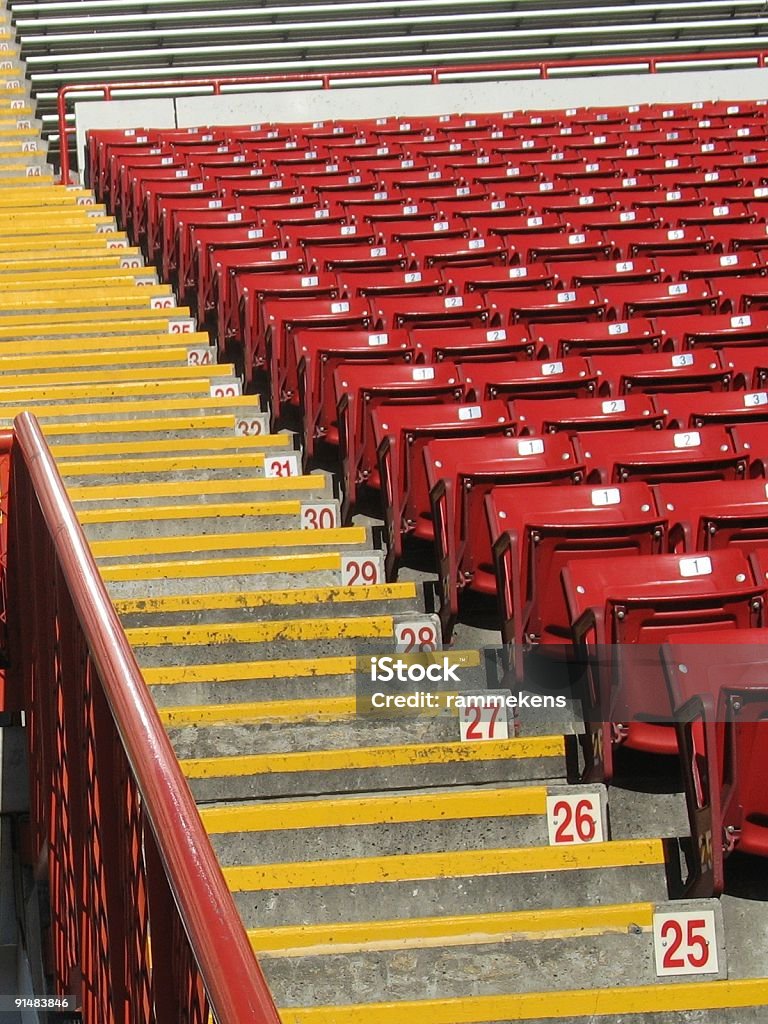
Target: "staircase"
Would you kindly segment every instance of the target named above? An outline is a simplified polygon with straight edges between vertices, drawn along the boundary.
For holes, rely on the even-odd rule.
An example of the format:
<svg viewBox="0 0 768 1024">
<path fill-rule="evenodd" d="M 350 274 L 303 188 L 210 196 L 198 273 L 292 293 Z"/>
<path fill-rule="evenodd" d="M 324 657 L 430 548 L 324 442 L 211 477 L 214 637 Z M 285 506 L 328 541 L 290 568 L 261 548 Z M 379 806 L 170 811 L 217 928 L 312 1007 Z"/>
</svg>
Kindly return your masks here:
<svg viewBox="0 0 768 1024">
<path fill-rule="evenodd" d="M 258 398 L 242 395 L 233 367 L 191 358 L 210 343 L 205 332 L 175 333 L 188 315 L 87 190 L 55 186 L 25 87 L 0 90 L 0 417 L 6 425 L 24 408 L 37 414 L 179 759 L 286 1024 L 329 1024 L 363 1019 L 371 1024 L 545 1021 L 663 1024 L 749 1024 L 767 1019 L 768 983 L 763 977 L 768 940 L 766 905 L 733 899 L 670 903 L 667 880 L 675 849 L 662 838 L 685 831 L 682 797 L 567 785 L 566 737 L 535 732 L 523 718 L 520 733 L 481 744 L 461 741 L 456 718 L 443 715 L 380 719 L 356 713 L 360 653 L 395 651 L 399 625 L 432 625 L 417 581 L 353 583 L 349 566 L 382 562 L 371 524 L 313 529 L 309 508 L 326 507 L 338 524 L 338 504 L 327 473 L 301 474 L 293 433 L 269 434 Z M 669 913 L 693 922 L 684 955 L 706 954 L 708 974 L 659 977 L 654 956 L 669 957 L 653 936 Z M 553 835 L 579 800 L 603 841 L 552 844 Z M 0 18 L 12 68 L 0 70 L 0 84 L 23 80 L 7 16 Z M 476 634 L 459 632 L 458 649 L 471 665 Z"/>
</svg>

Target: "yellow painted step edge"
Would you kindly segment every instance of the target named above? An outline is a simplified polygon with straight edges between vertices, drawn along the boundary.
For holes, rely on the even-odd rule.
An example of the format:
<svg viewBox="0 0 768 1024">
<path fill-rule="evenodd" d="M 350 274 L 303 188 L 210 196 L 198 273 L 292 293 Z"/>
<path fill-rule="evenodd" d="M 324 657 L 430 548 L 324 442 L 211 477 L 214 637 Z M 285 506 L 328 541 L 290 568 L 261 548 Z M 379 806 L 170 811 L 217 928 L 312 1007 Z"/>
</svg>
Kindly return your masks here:
<svg viewBox="0 0 768 1024">
<path fill-rule="evenodd" d="M 533 758 L 564 756 L 564 741 L 562 735 L 511 739 L 468 744 L 459 742 L 386 746 L 318 751 L 241 755 L 215 758 L 185 759 L 180 761 L 183 772 L 190 779 L 233 777 L 256 774 L 274 774 L 288 772 L 352 770 L 425 764 L 439 764 L 501 760 L 525 760 Z"/>
<path fill-rule="evenodd" d="M 609 869 L 633 866 L 658 866 L 664 863 L 663 842 L 657 839 L 636 839 L 586 844 L 571 848 L 551 846 L 472 850 L 457 850 L 384 856 L 240 866 L 223 868 L 224 878 L 234 892 L 376 884 L 433 879 L 564 871 Z"/>
<path fill-rule="evenodd" d="M 334 544 L 364 544 L 366 540 L 366 528 L 359 526 L 319 530 L 289 529 L 285 530 L 257 531 L 208 535 L 132 538 L 124 540 L 112 540 L 92 541 L 91 548 L 96 558 L 114 558 L 143 555 L 240 549 L 267 547 L 279 548 L 286 546 L 309 547 Z"/>
<path fill-rule="evenodd" d="M 280 1009 L 281 1024 L 344 1024 L 363 1021 L 367 1024 L 401 1024 L 417 1020 L 421 1024 L 489 1024 L 512 1021 L 538 1024 L 542 1021 L 583 1016 L 589 1019 L 602 1016 L 614 1018 L 622 1014 L 663 1013 L 748 1007 L 768 1005 L 768 978 L 727 981 L 702 982 L 636 987 L 462 997 L 457 999 L 428 1000 Z"/>
</svg>

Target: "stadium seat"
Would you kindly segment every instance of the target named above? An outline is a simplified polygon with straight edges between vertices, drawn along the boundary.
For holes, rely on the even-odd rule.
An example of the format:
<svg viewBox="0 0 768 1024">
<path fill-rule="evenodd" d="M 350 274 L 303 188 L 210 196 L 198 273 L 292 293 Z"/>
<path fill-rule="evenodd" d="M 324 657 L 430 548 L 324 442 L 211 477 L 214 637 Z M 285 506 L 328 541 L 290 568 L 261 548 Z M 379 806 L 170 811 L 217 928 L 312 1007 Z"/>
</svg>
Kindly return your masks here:
<svg viewBox="0 0 768 1024">
<path fill-rule="evenodd" d="M 697 628 L 707 633 L 730 628 L 752 628 L 764 625 L 766 586 L 755 583 L 747 558 L 735 548 L 694 555 L 640 555 L 622 560 L 620 574 L 610 557 L 567 562 L 561 574 L 572 629 L 575 658 L 588 671 L 584 694 L 590 728 L 587 733 L 586 778 L 613 777 L 613 744 L 617 743 L 654 754 L 676 754 L 677 740 L 672 726 L 671 708 L 658 657 L 658 644 L 672 641 L 677 634 Z"/>
<path fill-rule="evenodd" d="M 719 391 L 728 389 L 735 374 L 730 363 L 721 358 L 717 351 L 702 348 L 694 351 L 679 353 L 660 352 L 637 355 L 628 354 L 614 355 L 593 355 L 588 357 L 590 364 L 599 379 L 599 394 L 613 397 L 639 392 L 650 394 L 663 391 Z"/>
<path fill-rule="evenodd" d="M 583 480 L 584 470 L 575 456 L 569 440 L 564 434 L 537 438 L 457 438 L 432 440 L 424 449 L 424 460 L 430 496 L 441 603 L 440 616 L 445 641 L 450 639 L 458 612 L 460 592 L 468 587 L 490 595 L 496 592 L 496 584 L 488 526 L 483 503 L 490 488 L 503 484 L 578 483 Z"/>
<path fill-rule="evenodd" d="M 658 484 L 654 488 L 658 508 L 668 521 L 670 550 L 678 553 L 716 550 L 729 546 L 735 546 L 747 553 L 759 547 L 768 545 L 768 492 L 766 482 L 760 478 L 750 480 L 728 481 L 727 485 L 703 485 L 689 482 Z"/>
<path fill-rule="evenodd" d="M 333 382 L 337 413 L 341 476 L 344 489 L 343 520 L 347 521 L 356 503 L 359 485 L 364 484 L 377 490 L 380 484 L 375 442 L 370 417 L 372 411 L 385 404 L 413 404 L 419 406 L 461 401 L 464 396 L 464 387 L 455 366 L 448 361 L 435 364 L 376 366 L 375 376 L 367 364 L 343 364 L 335 370 Z"/>
<path fill-rule="evenodd" d="M 537 347 L 536 354 L 538 359 L 559 358 L 576 355 L 631 354 L 659 351 L 662 345 L 663 332 L 658 325 L 643 317 L 635 317 L 631 320 L 593 323 L 575 322 L 552 324 L 530 323 L 529 331 Z"/>
<path fill-rule="evenodd" d="M 647 318 L 660 316 L 689 315 L 695 313 L 716 313 L 720 304 L 720 294 L 711 288 L 708 282 L 695 280 L 678 282 L 614 284 L 600 285 L 597 291 L 607 308 L 606 317 L 610 320 L 627 320 L 639 315 Z M 662 262 L 657 258 L 656 263 Z"/>
<path fill-rule="evenodd" d="M 554 433 L 563 431 L 571 433 L 580 431 L 638 429 L 661 429 L 666 425 L 666 414 L 657 408 L 654 400 L 649 396 L 637 394 L 619 398 L 570 398 L 566 401 L 549 401 L 543 402 L 539 399 L 519 399 L 509 402 L 510 413 L 518 425 L 518 431 L 522 434 Z"/>
<path fill-rule="evenodd" d="M 461 365 L 459 369 L 460 377 L 470 398 L 480 401 L 501 397 L 509 399 L 520 398 L 581 398 L 594 396 L 597 391 L 597 375 L 586 360 L 578 357 L 551 361 L 526 361 L 476 362 Z"/>
<path fill-rule="evenodd" d="M 676 726 L 692 842 L 692 852 L 685 896 L 696 897 L 720 894 L 725 888 L 724 859 L 735 850 L 765 858 L 768 854 L 768 812 L 765 759 L 768 724 L 768 635 L 764 630 L 729 629 L 716 633 L 694 630 L 674 636 L 673 642 L 662 644 L 661 655 Z"/>
<path fill-rule="evenodd" d="M 527 330 L 523 325 L 508 327 L 475 328 L 449 325 L 448 329 L 441 327 L 428 328 L 417 327 L 409 332 L 414 345 L 419 348 L 426 362 L 437 362 L 447 359 L 460 363 L 508 359 L 532 359 L 534 354 L 534 343 Z"/>
<path fill-rule="evenodd" d="M 338 444 L 338 428 L 336 416 L 336 399 L 333 384 L 333 374 L 338 365 L 358 362 L 371 363 L 412 363 L 418 351 L 405 331 L 397 330 L 388 332 L 343 328 L 338 330 L 297 330 L 293 335 L 293 359 L 297 370 L 299 403 L 302 417 L 305 458 L 310 461 L 315 454 L 318 442 L 324 442 L 335 448 Z"/>
<path fill-rule="evenodd" d="M 390 403 L 372 411 L 371 420 L 374 442 L 377 452 L 388 546 L 385 565 L 388 579 L 395 579 L 402 556 L 405 538 L 411 536 L 434 543 L 433 521 L 431 516 L 428 486 L 423 469 L 423 449 L 428 442 L 440 438 L 470 437 L 483 438 L 495 435 L 513 435 L 514 426 L 502 401 L 491 401 L 478 404 L 448 403 L 437 405 L 402 405 Z"/>
<path fill-rule="evenodd" d="M 701 481 L 714 480 L 736 480 L 745 478 L 749 459 L 723 427 L 711 426 L 693 430 L 597 431 L 581 432 L 572 437 L 579 462 L 585 466 L 587 483 L 606 485 L 640 479 L 650 483 L 686 479 Z"/>
</svg>

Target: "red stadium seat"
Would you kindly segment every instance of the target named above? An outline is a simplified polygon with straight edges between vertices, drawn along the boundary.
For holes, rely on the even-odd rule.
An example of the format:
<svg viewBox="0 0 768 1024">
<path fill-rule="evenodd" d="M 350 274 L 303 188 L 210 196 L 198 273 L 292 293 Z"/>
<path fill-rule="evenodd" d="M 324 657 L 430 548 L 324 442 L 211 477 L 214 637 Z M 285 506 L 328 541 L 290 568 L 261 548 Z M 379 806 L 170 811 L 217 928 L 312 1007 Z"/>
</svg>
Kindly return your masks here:
<svg viewBox="0 0 768 1024">
<path fill-rule="evenodd" d="M 636 316 L 633 320 L 596 323 L 572 322 L 556 324 L 529 324 L 529 331 L 537 347 L 536 351 L 538 359 L 559 358 L 576 355 L 632 354 L 646 352 L 657 352 L 661 348 L 663 333 L 652 321 Z"/>
<path fill-rule="evenodd" d="M 467 395 L 479 401 L 501 397 L 508 398 L 577 398 L 595 396 L 597 388 L 597 376 L 586 361 L 578 356 L 568 359 L 549 361 L 523 361 L 479 362 L 461 365 L 459 369 L 460 376 L 467 390 Z"/>
<path fill-rule="evenodd" d="M 495 593 L 496 587 L 490 540 L 483 502 L 490 488 L 503 484 L 577 483 L 583 480 L 583 467 L 577 462 L 567 436 L 560 434 L 537 438 L 456 438 L 431 441 L 424 449 L 424 459 L 430 495 L 441 600 L 440 616 L 445 640 L 450 638 L 458 612 L 460 592 L 467 587 L 489 594 Z"/>
<path fill-rule="evenodd" d="M 487 291 L 483 293 L 489 303 L 493 303 L 499 307 L 506 323 L 512 324 L 545 321 L 553 322 L 594 320 L 604 320 L 606 311 L 606 305 L 593 287 L 567 290 L 519 290 Z"/>
<path fill-rule="evenodd" d="M 566 401 L 543 402 L 539 399 L 517 399 L 509 403 L 510 413 L 518 425 L 518 432 L 522 434 L 589 431 L 596 430 L 647 429 L 662 429 L 665 425 L 665 414 L 656 408 L 654 400 L 649 396 L 639 394 L 618 398 L 570 398 Z"/>
<path fill-rule="evenodd" d="M 532 359 L 534 354 L 534 343 L 525 327 L 521 325 L 512 327 L 470 328 L 460 326 L 447 328 L 418 328 L 411 330 L 410 335 L 414 344 L 420 348 L 427 362 L 439 362 L 447 358 L 460 363 L 508 359 Z"/>
<path fill-rule="evenodd" d="M 510 289 L 514 290 L 549 289 L 554 288 L 559 280 L 552 268 L 542 264 L 532 264 L 528 266 L 518 265 L 446 266 L 442 272 L 445 279 L 458 293 L 495 291 Z"/>
<path fill-rule="evenodd" d="M 637 355 L 596 355 L 588 357 L 600 381 L 599 393 L 608 396 L 616 396 L 639 392 L 650 394 L 662 391 L 720 391 L 729 389 L 734 372 L 726 361 L 714 350 L 701 348 L 697 350 L 681 353 L 662 352 Z"/>
<path fill-rule="evenodd" d="M 464 389 L 455 366 L 447 361 L 436 364 L 377 366 L 375 376 L 367 364 L 343 364 L 335 370 L 333 383 L 337 410 L 341 473 L 344 489 L 343 520 L 347 520 L 357 500 L 359 485 L 364 484 L 375 489 L 380 487 L 376 448 L 370 417 L 372 411 L 385 404 L 413 404 L 419 406 L 459 402 L 464 398 Z"/>
<path fill-rule="evenodd" d="M 724 858 L 734 850 L 766 858 L 768 854 L 768 810 L 765 755 L 768 733 L 768 634 L 763 630 L 731 629 L 715 633 L 699 631 L 683 632 L 662 647 L 661 654 L 671 705 L 674 711 L 693 849 L 685 896 L 694 898 L 720 894 L 725 887 Z"/>
<path fill-rule="evenodd" d="M 339 330 L 308 331 L 298 330 L 293 335 L 293 356 L 297 369 L 299 400 L 303 423 L 305 458 L 309 460 L 314 456 L 318 441 L 334 446 L 338 445 L 338 430 L 336 418 L 336 402 L 333 384 L 333 372 L 341 363 L 412 363 L 417 351 L 404 331 L 386 332 L 343 328 Z"/>
<path fill-rule="evenodd" d="M 695 350 L 703 346 L 709 349 L 730 348 L 737 346 L 754 346 L 768 343 L 768 313 L 758 312 L 747 314 L 726 314 L 702 317 L 700 316 L 678 317 L 659 323 L 663 333 L 678 351 Z"/>
<path fill-rule="evenodd" d="M 646 282 L 658 282 L 661 278 L 660 272 L 652 260 L 643 257 L 632 260 L 604 260 L 576 261 L 560 263 L 554 262 L 548 264 L 548 269 L 562 282 L 562 286 L 571 287 L 636 284 Z"/>
<path fill-rule="evenodd" d="M 612 778 L 614 742 L 658 755 L 677 752 L 676 735 L 671 726 L 671 708 L 658 657 L 658 644 L 673 640 L 677 634 L 697 628 L 707 633 L 730 628 L 751 628 L 764 625 L 765 587 L 755 583 L 747 558 L 735 549 L 688 555 L 642 555 L 622 560 L 619 574 L 611 557 L 568 562 L 561 574 L 573 633 L 574 649 L 578 662 L 587 667 L 588 681 L 584 694 L 589 725 L 586 748 L 587 778 Z"/>
<path fill-rule="evenodd" d="M 718 292 L 710 287 L 707 281 L 692 281 L 632 284 L 600 285 L 597 292 L 607 307 L 607 319 L 626 320 L 638 315 L 645 317 L 668 316 L 717 312 L 721 300 Z"/>
<path fill-rule="evenodd" d="M 729 546 L 735 546 L 747 553 L 759 547 L 768 545 L 768 490 L 764 480 L 753 479 L 728 482 L 724 485 L 701 484 L 688 482 L 659 484 L 654 489 L 658 507 L 669 523 L 670 550 L 677 553 L 716 550 Z"/>
<path fill-rule="evenodd" d="M 471 437 L 478 438 L 501 434 L 512 435 L 515 430 L 503 402 L 493 401 L 479 404 L 399 405 L 391 402 L 372 411 L 371 420 L 375 447 L 377 451 L 381 486 L 384 497 L 383 510 L 388 539 L 386 566 L 388 579 L 394 579 L 403 553 L 404 538 L 411 536 L 433 542 L 434 534 L 427 483 L 423 468 L 423 449 L 428 442 L 440 438 Z"/>
<path fill-rule="evenodd" d="M 655 554 L 664 551 L 666 529 L 665 516 L 658 514 L 651 490 L 646 484 L 640 482 L 605 488 L 551 486 L 518 488 L 495 487 L 487 494 L 486 503 L 497 575 L 503 643 L 515 645 L 516 681 L 522 682 L 522 651 L 534 644 L 570 644 L 570 620 L 561 583 L 561 571 L 568 561 L 606 554 L 612 559 L 641 554 Z"/>
<path fill-rule="evenodd" d="M 679 430 L 694 429 L 710 424 L 733 425 L 741 423 L 768 421 L 768 391 L 733 391 L 714 393 L 697 392 L 686 394 L 672 392 L 653 396 L 653 402 L 659 413 L 665 416 L 669 426 Z"/>
<path fill-rule="evenodd" d="M 573 444 L 580 462 L 586 467 L 586 482 L 605 485 L 639 479 L 651 483 L 669 480 L 736 480 L 745 478 L 748 458 L 723 427 L 711 426 L 695 430 L 596 431 L 582 432 L 573 436 Z"/>
</svg>

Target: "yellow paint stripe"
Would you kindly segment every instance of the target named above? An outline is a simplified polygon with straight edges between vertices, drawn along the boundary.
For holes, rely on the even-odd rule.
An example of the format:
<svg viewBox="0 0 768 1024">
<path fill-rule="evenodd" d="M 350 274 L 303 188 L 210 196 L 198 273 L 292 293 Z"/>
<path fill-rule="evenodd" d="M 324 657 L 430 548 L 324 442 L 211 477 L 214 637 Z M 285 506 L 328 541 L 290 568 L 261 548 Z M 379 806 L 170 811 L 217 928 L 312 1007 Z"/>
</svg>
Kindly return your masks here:
<svg viewBox="0 0 768 1024">
<path fill-rule="evenodd" d="M 119 268 L 119 255 L 99 249 L 89 254 L 88 251 L 75 253 L 71 256 L 60 256 L 29 258 L 27 253 L 19 253 L 15 259 L 9 254 L 4 267 L 0 269 L 0 280 L 5 280 L 6 275 L 14 274 L 21 275 L 53 272 L 57 267 L 66 271 L 73 269 L 86 272 L 90 269 L 102 272 L 107 268 Z M 151 272 L 151 268 L 134 268 L 131 272 L 138 274 Z M 121 254 L 138 255 L 137 250 L 121 250 Z"/>
<path fill-rule="evenodd" d="M 95 557 L 112 558 L 145 555 L 259 548 L 302 547 L 316 547 L 329 545 L 364 544 L 366 539 L 365 527 L 343 527 L 329 530 L 277 530 L 207 535 L 131 538 L 123 540 L 92 541 L 91 548 Z"/>
<path fill-rule="evenodd" d="M 126 328 L 126 334 L 134 330 L 138 321 L 150 321 L 164 329 L 169 319 L 190 315 L 188 307 L 176 307 L 172 309 L 151 309 L 147 303 L 145 308 L 135 308 L 121 316 L 119 309 L 114 317 L 106 320 L 103 310 L 84 310 L 62 311 L 50 310 L 32 313 L 8 314 L 3 315 L 0 324 L 6 332 L 14 327 L 29 327 L 39 329 L 66 324 L 84 327 L 90 324 L 96 324 L 100 333 L 112 333 L 118 326 Z"/>
<path fill-rule="evenodd" d="M 196 561 L 177 561 L 127 564 L 100 566 L 100 573 L 103 579 L 110 582 L 117 582 L 131 580 L 180 579 L 286 573 L 297 573 L 328 570 L 340 570 L 341 560 L 337 553 L 304 555 L 300 554 L 265 556 L 257 558 L 208 559 Z"/>
<path fill-rule="evenodd" d="M 211 481 L 194 481 L 188 480 L 147 482 L 121 485 L 111 484 L 78 486 L 67 490 L 72 501 L 90 501 L 119 500 L 129 498 L 141 499 L 163 496 L 192 496 L 259 493 L 267 493 L 277 491 L 311 491 L 323 487 L 323 481 L 316 476 L 306 475 L 286 478 L 265 478 L 219 479 Z"/>
<path fill-rule="evenodd" d="M 79 415 L 97 428 L 110 420 L 93 421 L 92 417 L 106 414 L 114 417 L 113 422 L 139 422 L 147 422 L 146 418 L 135 419 L 135 414 L 152 414 L 156 412 L 179 412 L 190 417 L 190 421 L 198 425 L 211 414 L 221 413 L 233 417 L 234 411 L 261 412 L 259 397 L 252 395 L 223 398 L 212 398 L 205 394 L 191 396 L 159 399 L 152 395 L 142 398 L 131 397 L 104 402 L 47 404 L 34 411 L 38 419 L 68 417 L 70 424 L 62 424 L 63 428 L 76 422 Z M 0 415 L 11 416 L 25 410 L 26 406 L 11 406 L 6 408 L 0 403 Z M 159 424 L 167 424 L 173 417 L 159 415 L 153 418 Z"/>
<path fill-rule="evenodd" d="M 339 885 L 349 886 L 433 879 L 582 870 L 598 870 L 634 866 L 656 866 L 664 863 L 663 843 L 655 839 L 639 839 L 587 844 L 571 848 L 557 846 L 472 850 L 458 850 L 386 856 L 224 867 L 225 880 L 234 892 L 276 889 L 323 888 Z"/>
<path fill-rule="evenodd" d="M 267 680 L 297 677 L 315 678 L 337 675 L 347 675 L 355 671 L 357 661 L 353 656 L 265 661 L 233 662 L 216 664 L 146 667 L 141 670 L 147 685 L 178 685 L 200 683 L 223 683 L 250 680 Z"/>
<path fill-rule="evenodd" d="M 230 413 L 223 412 L 218 415 L 214 414 L 195 417 L 164 417 L 136 419 L 94 420 L 74 420 L 64 423 L 43 423 L 43 429 L 47 439 L 59 436 L 91 434 L 162 432 L 204 430 L 234 431 L 235 417 Z M 0 417 L 4 413 L 0 407 Z M 120 408 L 115 408 L 114 412 L 119 412 Z M 285 435 L 273 435 L 279 437 Z"/>
<path fill-rule="evenodd" d="M 541 815 L 546 813 L 547 788 L 543 786 L 520 787 L 443 792 L 410 793 L 406 795 L 304 800 L 201 808 L 202 821 L 210 834 L 268 831 L 415 822 L 429 820 L 457 820 L 466 818 Z"/>
<path fill-rule="evenodd" d="M 167 596 L 118 600 L 113 603 L 118 614 L 125 615 L 140 613 L 173 613 L 205 610 L 250 609 L 274 606 L 288 606 L 318 603 L 335 603 L 401 600 L 414 599 L 417 593 L 415 582 L 405 581 L 361 587 L 349 587 L 301 588 L 269 591 Z M 298 502 L 283 502 L 285 506 L 299 505 Z M 83 517 L 89 513 L 80 513 L 80 521 L 86 521 Z"/>
<path fill-rule="evenodd" d="M 219 726 L 232 724 L 241 725 L 282 722 L 337 721 L 356 715 L 356 698 L 339 697 L 316 700 L 278 701 L 253 702 L 240 704 L 204 705 L 164 708 L 158 710 L 161 722 L 168 728 Z"/>
<path fill-rule="evenodd" d="M 393 919 L 381 921 L 335 922 L 330 925 L 300 925 L 248 930 L 249 939 L 255 952 L 264 955 L 314 955 L 331 954 L 346 950 L 377 950 L 433 946 L 475 944 L 494 941 L 533 940 L 540 936 L 576 937 L 611 932 L 625 933 L 630 928 L 650 929 L 654 907 L 651 902 L 600 906 L 438 917 Z"/>
<path fill-rule="evenodd" d="M 385 746 L 361 748 L 262 754 L 182 760 L 180 764 L 186 776 L 191 779 L 234 777 L 252 774 L 274 774 L 288 772 L 353 770 L 427 764 L 439 764 L 504 760 L 522 760 L 545 757 L 563 757 L 564 743 L 562 736 L 520 738 L 479 743 L 441 743 Z"/>
<path fill-rule="evenodd" d="M 185 384 L 188 379 L 200 379 L 207 380 L 232 377 L 234 371 L 230 363 L 211 366 L 190 366 L 154 367 L 143 369 L 139 366 L 125 368 L 115 367 L 82 371 L 49 372 L 33 374 L 3 375 L 0 379 L 5 389 L 16 387 L 42 386 L 47 387 L 52 384 L 68 386 L 80 383 L 107 383 L 111 381 L 133 383 L 142 383 L 142 376 L 148 383 L 155 384 L 166 380 Z"/>
<path fill-rule="evenodd" d="M 293 438 L 289 434 L 247 436 L 235 435 L 233 430 L 230 436 L 194 436 L 189 437 L 149 439 L 140 436 L 124 441 L 96 442 L 87 439 L 82 444 L 62 443 L 52 443 L 51 448 L 57 460 L 76 458 L 83 460 L 108 456 L 115 456 L 135 454 L 192 453 L 204 455 L 235 453 L 252 454 L 252 449 L 263 447 L 285 448 L 292 444 Z"/>
<path fill-rule="evenodd" d="M 72 476 L 145 474 L 215 469 L 236 469 L 263 466 L 264 453 L 255 452 L 249 454 L 164 457 L 138 459 L 124 458 L 89 461 L 68 462 L 58 466 L 62 477 Z"/>
<path fill-rule="evenodd" d="M 342 1024 L 363 1021 L 367 1024 L 401 1024 L 405 1021 L 418 1021 L 422 1024 L 493 1024 L 497 1022 L 526 1021 L 531 1023 L 575 1017 L 616 1017 L 623 1014 L 664 1013 L 713 1010 L 768 1005 L 768 979 L 754 979 L 611 988 L 481 996 L 463 996 L 456 999 L 422 1000 L 331 1006 L 295 1007 L 280 1009 L 281 1024 Z"/>
<path fill-rule="evenodd" d="M 141 288 L 135 286 L 128 288 L 101 288 L 92 291 L 78 288 L 76 292 L 43 290 L 40 293 L 33 291 L 29 298 L 22 292 L 13 297 L 0 294 L 0 315 L 5 309 L 14 313 L 26 311 L 45 313 L 49 311 L 86 310 L 118 310 L 148 308 L 150 296 L 164 296 L 168 294 L 166 286 L 146 286 Z M 169 316 L 167 308 L 164 313 Z"/>
<path fill-rule="evenodd" d="M 153 369 L 156 364 L 167 363 L 173 368 L 184 367 L 187 363 L 188 348 L 170 344 L 164 348 L 151 348 L 146 350 L 124 349 L 114 350 L 102 349 L 52 353 L 40 352 L 25 354 L 8 354 L 0 349 L 0 373 L 4 374 L 13 372 L 28 371 L 46 372 L 49 368 L 55 371 L 66 367 L 81 368 L 91 366 L 97 368 L 106 366 L 112 370 L 119 364 L 122 373 L 127 373 L 129 368 L 135 368 L 140 371 L 140 375 L 145 374 L 145 368 Z"/>
<path fill-rule="evenodd" d="M 280 516 L 298 516 L 300 512 L 301 502 L 290 501 L 226 503 L 190 505 L 148 506 L 82 510 L 77 514 L 81 524 L 86 525 L 125 522 L 167 521 L 171 520 L 246 517 L 258 518 Z M 243 604 L 234 604 L 230 607 L 241 607 Z"/>
<path fill-rule="evenodd" d="M 149 400 L 164 395 L 175 395 L 185 393 L 188 401 L 191 394 L 208 396 L 210 391 L 210 381 L 202 379 L 160 381 L 156 380 L 132 381 L 116 384 L 96 383 L 68 386 L 64 384 L 52 385 L 47 379 L 45 383 L 45 391 L 40 390 L 42 382 L 39 376 L 35 385 L 7 387 L 4 379 L 0 376 L 0 402 L 14 404 L 27 402 L 36 403 L 49 399 L 60 401 L 69 398 L 111 398 L 120 399 L 124 396 L 131 398 L 145 394 Z M 27 407 L 20 404 L 21 411 Z"/>
<path fill-rule="evenodd" d="M 142 672 L 147 685 L 179 685 L 201 683 L 211 684 L 293 678 L 322 678 L 337 675 L 348 675 L 356 671 L 356 658 L 351 656 L 299 659 L 287 659 L 209 664 L 187 664 L 171 666 L 145 667 Z M 480 662 L 480 651 L 452 651 L 451 659 L 454 664 L 465 667 L 476 667 Z"/>
<path fill-rule="evenodd" d="M 123 356 L 123 349 L 132 352 L 136 349 L 155 349 L 165 351 L 172 346 L 181 353 L 181 358 L 186 360 L 188 349 L 194 347 L 208 347 L 209 337 L 205 332 L 194 332 L 180 336 L 166 333 L 80 337 L 76 335 L 60 338 L 32 338 L 24 340 L 24 353 L 62 353 L 101 352 Z M 14 340 L 3 337 L 0 341 L 0 356 L 4 347 L 9 350 L 18 343 Z"/>
<path fill-rule="evenodd" d="M 220 624 L 180 625 L 130 628 L 126 630 L 126 634 L 133 647 L 155 647 L 169 645 L 207 645 L 246 643 L 269 643 L 279 641 L 355 638 L 391 638 L 393 634 L 393 624 L 391 616 L 287 620 Z"/>
</svg>

